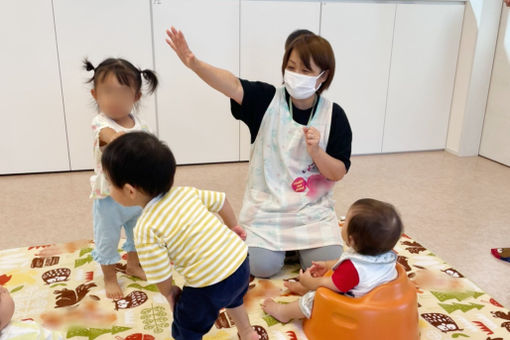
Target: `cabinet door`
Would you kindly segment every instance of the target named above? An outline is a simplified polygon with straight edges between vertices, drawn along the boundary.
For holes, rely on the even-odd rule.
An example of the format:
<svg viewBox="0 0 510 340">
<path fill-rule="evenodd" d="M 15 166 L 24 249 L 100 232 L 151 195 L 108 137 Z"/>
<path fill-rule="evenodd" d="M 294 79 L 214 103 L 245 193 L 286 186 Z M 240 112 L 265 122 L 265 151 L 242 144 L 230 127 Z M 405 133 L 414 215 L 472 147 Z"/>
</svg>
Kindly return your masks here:
<svg viewBox="0 0 510 340">
<path fill-rule="evenodd" d="M 510 166 L 510 80 L 510 31 L 508 9 L 503 8 L 494 62 L 491 82 L 485 116 L 479 154 L 481 155 L 507 165 Z"/>
<path fill-rule="evenodd" d="M 96 66 L 104 59 L 110 57 L 121 57 L 143 69 L 154 69 L 152 54 L 152 45 L 150 11 L 150 2 L 135 0 L 112 0 L 108 1 L 96 0 L 80 1 L 54 0 L 56 29 L 60 60 L 67 126 L 69 135 L 69 145 L 72 170 L 91 169 L 93 165 L 92 148 L 93 143 L 91 125 L 92 119 L 97 112 L 95 103 L 90 93 L 92 85 L 85 82 L 92 76 L 92 72 L 85 71 L 82 67 L 82 61 L 86 56 Z M 142 96 L 139 109 L 140 116 L 147 122 L 156 133 L 155 96 Z"/>
<path fill-rule="evenodd" d="M 0 65 L 2 65 L 2 80 L 0 92 L 0 114 L 3 128 L 0 137 L 0 174 L 39 172 L 69 170 L 69 163 L 57 55 L 51 0 L 29 0 L 27 1 L 0 1 L 0 45 L 2 49 L 0 56 Z"/>
<path fill-rule="evenodd" d="M 321 35 L 330 42 L 335 53 L 336 65 L 336 71 L 332 84 L 325 94 L 328 98 L 337 103 L 343 108 L 347 115 L 351 126 L 353 136 L 352 153 L 356 154 L 381 153 L 387 92 L 396 4 L 370 3 L 323 3 L 321 26 Z"/>
<path fill-rule="evenodd" d="M 445 149 L 450 109 L 464 9 L 464 4 L 446 3 L 402 4 L 398 3 L 397 7 L 394 37 L 383 142 L 383 152 L 391 152 L 440 149 Z"/>
<path fill-rule="evenodd" d="M 152 2 L 155 59 L 157 71 L 161 80 L 161 86 L 157 97 L 158 117 L 160 136 L 172 149 L 179 164 L 235 161 L 239 161 L 239 123 L 231 116 L 229 99 L 209 86 L 190 70 L 184 66 L 172 49 L 165 42 L 165 30 L 173 26 L 183 32 L 190 48 L 198 58 L 210 64 L 230 71 L 237 75 L 239 71 L 239 2 L 234 0 L 184 0 L 178 1 L 160 0 Z"/>
<path fill-rule="evenodd" d="M 288 35 L 297 29 L 307 29 L 315 33 L 319 33 L 320 19 L 320 2 L 274 1 L 243 1 L 241 3 L 241 23 L 240 78 L 255 81 L 263 81 L 278 87 L 282 86 L 281 66 L 284 53 L 284 45 Z M 250 146 L 250 133 L 245 124 L 241 122 L 240 149 L 240 160 L 249 160 Z"/>
</svg>

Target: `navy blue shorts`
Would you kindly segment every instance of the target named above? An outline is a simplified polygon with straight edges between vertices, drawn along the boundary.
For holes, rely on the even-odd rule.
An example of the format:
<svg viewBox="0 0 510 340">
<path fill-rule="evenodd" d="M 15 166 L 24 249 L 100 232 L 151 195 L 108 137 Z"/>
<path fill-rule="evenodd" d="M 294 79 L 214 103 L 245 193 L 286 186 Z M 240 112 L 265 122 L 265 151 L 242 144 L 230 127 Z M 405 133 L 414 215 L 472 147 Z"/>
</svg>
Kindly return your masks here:
<svg viewBox="0 0 510 340">
<path fill-rule="evenodd" d="M 234 308 L 242 305 L 244 296 L 248 290 L 250 270 L 248 256 L 237 270 L 227 278 L 220 282 L 210 286 L 198 288 L 189 287 L 185 286 L 179 299 L 177 300 L 173 314 L 172 335 L 176 340 L 187 340 L 202 339 L 202 336 L 209 331 L 218 317 L 219 311 L 223 308 Z"/>
</svg>

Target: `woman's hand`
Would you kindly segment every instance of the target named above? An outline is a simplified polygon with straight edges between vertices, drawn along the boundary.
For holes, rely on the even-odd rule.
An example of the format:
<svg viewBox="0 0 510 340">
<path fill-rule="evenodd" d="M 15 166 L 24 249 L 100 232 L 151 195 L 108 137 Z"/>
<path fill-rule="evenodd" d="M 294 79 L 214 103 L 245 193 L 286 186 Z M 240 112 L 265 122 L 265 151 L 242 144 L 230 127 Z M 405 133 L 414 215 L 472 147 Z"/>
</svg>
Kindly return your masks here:
<svg viewBox="0 0 510 340">
<path fill-rule="evenodd" d="M 196 59 L 195 55 L 193 53 L 189 48 L 185 38 L 182 32 L 176 29 L 172 26 L 170 29 L 166 30 L 167 36 L 166 42 L 176 53 L 183 63 L 183 64 L 189 68 L 195 63 Z"/>
<path fill-rule="evenodd" d="M 315 153 L 320 149 L 319 144 L 320 139 L 321 135 L 319 131 L 314 127 L 304 127 L 303 130 L 305 136 L 307 151 L 312 158 Z"/>
</svg>

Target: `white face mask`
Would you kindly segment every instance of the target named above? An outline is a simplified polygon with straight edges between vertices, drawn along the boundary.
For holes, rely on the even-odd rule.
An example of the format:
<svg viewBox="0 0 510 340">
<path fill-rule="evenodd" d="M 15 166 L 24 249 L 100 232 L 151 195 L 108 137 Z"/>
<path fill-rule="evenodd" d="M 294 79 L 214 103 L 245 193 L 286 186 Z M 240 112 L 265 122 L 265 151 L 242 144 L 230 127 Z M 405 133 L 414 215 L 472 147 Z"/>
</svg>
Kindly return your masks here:
<svg viewBox="0 0 510 340">
<path fill-rule="evenodd" d="M 305 99 L 310 97 L 321 87 L 322 83 L 316 88 L 315 87 L 317 80 L 323 75 L 324 71 L 317 76 L 309 76 L 290 71 L 286 69 L 284 72 L 284 83 L 287 90 L 292 97 L 296 99 Z"/>
</svg>

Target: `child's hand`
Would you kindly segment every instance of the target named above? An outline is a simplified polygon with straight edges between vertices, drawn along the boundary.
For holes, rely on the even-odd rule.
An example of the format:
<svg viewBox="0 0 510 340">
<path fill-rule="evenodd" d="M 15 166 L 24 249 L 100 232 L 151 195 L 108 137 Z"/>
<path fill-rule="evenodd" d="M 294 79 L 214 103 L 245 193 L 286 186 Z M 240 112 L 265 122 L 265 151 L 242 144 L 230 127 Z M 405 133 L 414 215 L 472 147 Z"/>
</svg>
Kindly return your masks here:
<svg viewBox="0 0 510 340">
<path fill-rule="evenodd" d="M 166 297 L 169 303 L 171 311 L 173 312 L 175 307 L 175 305 L 180 296 L 180 295 L 182 292 L 181 288 L 177 286 L 173 285 L 170 290 L 170 292 Z"/>
<path fill-rule="evenodd" d="M 328 270 L 328 268 L 325 262 L 326 261 L 316 261 L 318 262 L 312 261 L 312 265 L 309 269 L 312 276 L 313 277 L 322 277 Z"/>
<path fill-rule="evenodd" d="M 315 153 L 319 149 L 320 133 L 316 128 L 312 127 L 303 127 L 303 131 L 305 136 L 307 150 L 310 156 Z"/>
<path fill-rule="evenodd" d="M 184 64 L 186 66 L 190 68 L 196 60 L 195 55 L 191 51 L 188 46 L 185 38 L 182 32 L 177 30 L 173 26 L 166 31 L 168 37 L 166 40 L 167 44 L 173 49 Z"/>
<path fill-rule="evenodd" d="M 241 226 L 237 225 L 231 228 L 232 232 L 233 230 L 244 242 L 246 239 L 246 232 Z"/>
<path fill-rule="evenodd" d="M 298 277 L 299 281 L 304 287 L 310 289 L 308 290 L 313 290 L 315 289 L 314 285 L 314 281 L 315 279 L 312 275 L 310 271 L 310 268 L 309 268 L 305 270 L 307 271 L 302 272 L 304 271 L 301 269 Z"/>
</svg>

